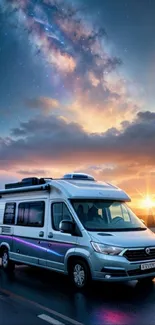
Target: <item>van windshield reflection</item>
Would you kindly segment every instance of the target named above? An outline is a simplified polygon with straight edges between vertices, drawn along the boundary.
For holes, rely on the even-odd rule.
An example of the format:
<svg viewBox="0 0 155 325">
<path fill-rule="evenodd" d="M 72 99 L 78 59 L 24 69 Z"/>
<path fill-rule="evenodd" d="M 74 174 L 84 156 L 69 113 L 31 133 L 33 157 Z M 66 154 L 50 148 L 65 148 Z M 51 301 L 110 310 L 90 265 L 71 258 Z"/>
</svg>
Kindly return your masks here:
<svg viewBox="0 0 155 325">
<path fill-rule="evenodd" d="M 89 200 L 81 199 L 79 200 L 71 200 L 72 205 L 78 217 L 85 229 L 92 231 L 137 231 L 146 230 L 146 227 L 124 202 L 115 201 L 95 200 Z"/>
</svg>

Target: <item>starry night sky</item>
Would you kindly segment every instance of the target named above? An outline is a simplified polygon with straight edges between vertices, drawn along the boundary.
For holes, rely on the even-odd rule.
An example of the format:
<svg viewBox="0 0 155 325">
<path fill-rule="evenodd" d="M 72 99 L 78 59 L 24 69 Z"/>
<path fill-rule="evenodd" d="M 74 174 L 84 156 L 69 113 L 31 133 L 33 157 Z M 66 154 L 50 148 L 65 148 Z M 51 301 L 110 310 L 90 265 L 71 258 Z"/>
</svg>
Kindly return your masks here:
<svg viewBox="0 0 155 325">
<path fill-rule="evenodd" d="M 127 190 L 133 199 L 133 206 L 137 205 L 140 195 L 148 190 L 154 197 L 155 165 L 155 62 L 155 0 L 68 0 L 64 1 L 56 0 L 0 0 L 0 182 L 2 187 L 6 181 L 13 181 L 30 175 L 43 176 L 60 176 L 69 171 L 78 171 L 89 172 L 99 179 L 109 180 Z"/>
</svg>

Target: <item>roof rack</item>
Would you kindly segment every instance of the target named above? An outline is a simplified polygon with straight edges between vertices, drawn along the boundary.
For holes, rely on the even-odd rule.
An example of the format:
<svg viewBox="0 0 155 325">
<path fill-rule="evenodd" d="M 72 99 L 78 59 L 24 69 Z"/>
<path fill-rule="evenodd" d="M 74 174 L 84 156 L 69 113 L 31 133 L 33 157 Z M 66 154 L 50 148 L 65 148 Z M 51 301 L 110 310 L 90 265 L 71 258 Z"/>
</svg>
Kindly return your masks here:
<svg viewBox="0 0 155 325">
<path fill-rule="evenodd" d="M 0 197 L 1 199 L 2 195 L 10 194 L 21 193 L 27 192 L 38 191 L 44 191 L 42 190 L 50 191 L 50 184 L 46 183 L 47 184 L 40 185 L 28 186 L 15 188 L 11 188 L 2 190 L 0 190 Z"/>
<path fill-rule="evenodd" d="M 41 178 L 33 177 L 29 177 L 27 178 L 23 178 L 20 182 L 12 183 L 5 184 L 5 188 L 4 190 L 0 190 L 0 195 L 3 194 L 19 193 L 26 192 L 42 190 L 46 190 L 50 188 L 49 182 L 54 178 Z M 91 181 L 95 181 L 95 179 L 91 175 L 83 173 L 68 173 L 70 174 L 65 174 L 63 177 L 58 179 L 59 180 L 80 180 Z"/>
<path fill-rule="evenodd" d="M 5 188 L 4 189 L 0 189 L 0 198 L 2 198 L 2 194 L 3 195 L 11 194 L 28 192 L 37 191 L 41 191 L 45 190 L 50 191 L 50 186 L 49 181 L 53 178 L 47 179 L 49 180 L 42 178 L 32 177 L 30 178 L 25 178 L 20 181 L 22 182 L 20 182 L 5 184 Z"/>
<path fill-rule="evenodd" d="M 30 177 L 32 178 L 26 178 L 22 179 L 22 181 L 21 182 L 13 183 L 5 184 L 5 189 L 12 189 L 24 187 L 31 186 L 39 185 L 47 183 L 46 182 L 44 178 Z"/>
</svg>

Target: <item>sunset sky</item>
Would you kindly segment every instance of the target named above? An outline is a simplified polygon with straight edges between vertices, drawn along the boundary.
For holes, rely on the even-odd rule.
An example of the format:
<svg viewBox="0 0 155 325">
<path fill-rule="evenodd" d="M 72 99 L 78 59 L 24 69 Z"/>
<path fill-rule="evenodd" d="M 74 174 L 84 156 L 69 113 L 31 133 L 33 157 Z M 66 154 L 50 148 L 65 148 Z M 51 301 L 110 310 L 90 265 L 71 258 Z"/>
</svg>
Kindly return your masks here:
<svg viewBox="0 0 155 325">
<path fill-rule="evenodd" d="M 132 199 L 132 207 L 137 210 L 144 207 L 142 200 L 148 195 L 155 203 L 155 18 L 155 0 L 149 0 L 33 0 L 0 0 L 0 184 L 3 189 L 5 183 L 15 181 L 28 176 L 58 177 L 67 172 L 85 172 L 94 175 L 96 179 L 112 182 L 127 191 Z"/>
</svg>

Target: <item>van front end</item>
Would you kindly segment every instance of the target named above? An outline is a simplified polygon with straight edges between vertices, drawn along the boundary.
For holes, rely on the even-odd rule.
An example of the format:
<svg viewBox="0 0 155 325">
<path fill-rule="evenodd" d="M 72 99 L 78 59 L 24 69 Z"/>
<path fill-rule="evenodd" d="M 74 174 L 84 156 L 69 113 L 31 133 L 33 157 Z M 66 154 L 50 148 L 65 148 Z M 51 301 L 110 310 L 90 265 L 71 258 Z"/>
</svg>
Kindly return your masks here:
<svg viewBox="0 0 155 325">
<path fill-rule="evenodd" d="M 94 251 L 91 255 L 91 259 L 90 263 L 91 267 L 91 272 L 93 280 L 110 281 L 108 282 L 115 281 L 126 281 L 137 280 L 141 279 L 150 278 L 150 279 L 155 277 L 155 247 L 147 247 L 145 248 L 135 248 L 123 249 L 119 255 L 112 255 L 101 253 Z"/>
<path fill-rule="evenodd" d="M 74 208 L 77 209 L 77 204 L 78 206 L 77 214 L 83 226 L 83 237 L 79 238 L 78 245 L 86 251 L 85 258 L 86 259 L 90 269 L 92 279 L 104 281 L 125 281 L 146 279 L 150 280 L 155 277 L 155 234 L 146 227 L 142 221 L 138 219 L 125 202 L 117 200 L 91 199 L 80 199 L 72 202 Z"/>
</svg>

